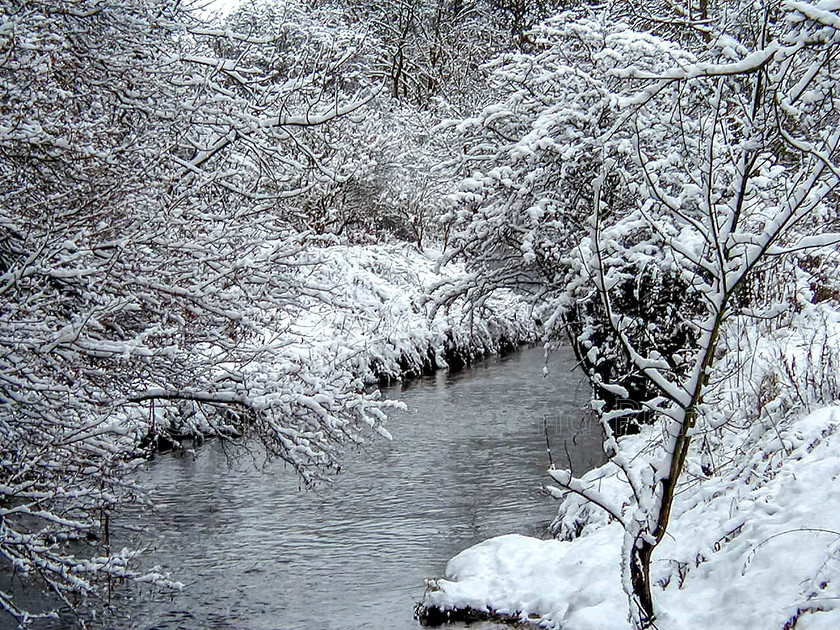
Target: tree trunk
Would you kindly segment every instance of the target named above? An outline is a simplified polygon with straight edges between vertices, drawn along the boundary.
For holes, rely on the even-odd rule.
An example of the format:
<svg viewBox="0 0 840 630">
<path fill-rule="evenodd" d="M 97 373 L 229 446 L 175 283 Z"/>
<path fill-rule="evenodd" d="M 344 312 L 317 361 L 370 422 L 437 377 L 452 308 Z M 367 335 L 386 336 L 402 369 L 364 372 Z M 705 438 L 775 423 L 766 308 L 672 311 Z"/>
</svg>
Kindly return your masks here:
<svg viewBox="0 0 840 630">
<path fill-rule="evenodd" d="M 654 619 L 653 599 L 651 591 L 650 576 L 650 566 L 655 545 L 639 537 L 633 549 L 630 567 L 632 590 L 641 614 L 641 627 L 646 628 L 650 627 Z"/>
<path fill-rule="evenodd" d="M 702 355 L 702 366 L 694 384 L 691 400 L 679 424 L 679 431 L 674 444 L 668 476 L 662 479 L 662 497 L 656 517 L 656 525 L 652 532 L 640 532 L 651 534 L 646 538 L 638 536 L 631 551 L 630 568 L 631 586 L 641 614 L 640 623 L 642 629 L 650 627 L 655 619 L 650 578 L 650 567 L 654 551 L 665 536 L 670 520 L 670 516 L 676 492 L 677 483 L 682 473 L 688 455 L 691 439 L 691 432 L 695 424 L 697 415 L 697 407 L 702 401 L 708 379 L 707 375 L 712 365 L 720 331 L 724 319 L 725 309 L 730 293 L 725 296 L 719 308 L 712 332 Z"/>
</svg>

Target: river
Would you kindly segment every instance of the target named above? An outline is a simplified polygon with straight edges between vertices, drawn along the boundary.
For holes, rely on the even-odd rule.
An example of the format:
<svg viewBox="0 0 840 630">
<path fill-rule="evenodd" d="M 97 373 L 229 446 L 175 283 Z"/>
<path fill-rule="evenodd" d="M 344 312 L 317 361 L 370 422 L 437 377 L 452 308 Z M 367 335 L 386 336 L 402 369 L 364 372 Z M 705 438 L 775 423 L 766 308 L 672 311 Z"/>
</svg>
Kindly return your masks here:
<svg viewBox="0 0 840 630">
<path fill-rule="evenodd" d="M 532 349 L 488 360 L 456 374 L 439 373 L 384 392 L 405 402 L 409 411 L 392 414 L 388 424 L 394 441 L 379 440 L 348 454 L 342 472 L 314 491 L 301 491 L 295 473 L 278 460 L 266 461 L 255 447 L 244 458 L 219 442 L 209 442 L 191 454 L 159 456 L 141 474 L 157 506 L 154 512 L 125 516 L 114 524 L 116 536 L 126 545 L 142 540 L 153 548 L 143 563 L 164 565 L 187 587 L 172 598 L 143 593 L 114 603 L 125 617 L 109 622 L 109 627 L 139 629 L 337 630 L 418 629 L 412 609 L 424 592 L 424 578 L 441 575 L 447 560 L 463 549 L 489 537 L 511 532 L 543 536 L 557 505 L 538 491 L 548 466 L 544 417 L 556 465 L 566 465 L 565 440 L 576 473 L 602 462 L 599 434 L 580 421 L 589 394 L 568 352 L 552 356 L 549 376 L 543 377 L 543 350 Z"/>
</svg>

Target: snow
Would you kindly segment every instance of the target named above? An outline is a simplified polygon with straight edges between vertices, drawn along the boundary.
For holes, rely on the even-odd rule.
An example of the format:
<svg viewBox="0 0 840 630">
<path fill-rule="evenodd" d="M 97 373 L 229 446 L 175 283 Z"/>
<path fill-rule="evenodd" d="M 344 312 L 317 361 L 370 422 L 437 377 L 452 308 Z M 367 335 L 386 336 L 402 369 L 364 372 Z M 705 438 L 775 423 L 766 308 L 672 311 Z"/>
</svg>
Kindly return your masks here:
<svg viewBox="0 0 840 630">
<path fill-rule="evenodd" d="M 425 601 L 427 605 L 468 607 L 486 612 L 493 611 L 502 614 L 517 614 L 526 622 L 530 613 L 540 614 L 545 625 L 567 628 L 594 629 L 629 627 L 624 623 L 613 623 L 623 616 L 625 607 L 619 572 L 620 536 L 611 536 L 611 528 L 605 528 L 591 536 L 591 544 L 586 546 L 558 540 L 544 540 L 518 535 L 507 535 L 494 538 L 466 550 L 451 560 L 447 566 L 446 579 L 431 581 Z"/>
<path fill-rule="evenodd" d="M 840 628 L 840 436 L 840 404 L 825 404 L 837 396 L 834 362 L 840 352 L 840 316 L 828 304 L 808 304 L 786 326 L 764 329 L 736 321 L 727 329 L 726 354 L 719 359 L 720 384 L 706 405 L 675 502 L 668 534 L 656 550 L 651 570 L 658 629 L 711 628 L 738 630 L 745 628 Z M 463 551 L 447 564 L 443 578 L 431 580 L 422 605 L 446 610 L 468 608 L 510 614 L 539 627 L 573 630 L 628 627 L 628 600 L 621 588 L 620 555 L 625 536 L 621 524 L 604 510 L 567 491 L 548 486 L 551 495 L 563 499 L 552 529 L 556 540 L 503 535 Z M 612 509 L 620 505 L 625 522 L 635 510 L 627 480 L 614 463 L 608 463 L 581 476 L 580 485 Z M 643 474 L 651 444 L 663 438 L 658 427 L 650 426 L 639 435 L 620 438 L 620 449 L 634 474 Z M 550 471 L 550 476 L 563 486 L 567 471 Z M 705 440 L 715 443 L 710 456 Z"/>
<path fill-rule="evenodd" d="M 797 628 L 840 628 L 840 609 L 833 609 L 840 594 L 840 532 L 836 530 L 840 517 L 840 407 L 826 407 L 794 421 L 783 436 L 800 445 L 774 467 L 775 475 L 767 482 L 750 489 L 747 476 L 737 480 L 710 482 L 713 487 L 701 485 L 679 496 L 676 507 L 677 515 L 669 536 L 657 552 L 654 571 L 661 581 L 654 594 L 659 607 L 658 628 L 780 628 L 801 609 L 814 610 L 797 624 Z M 621 589 L 619 559 L 623 534 L 621 526 L 602 517 L 578 538 L 568 541 L 508 535 L 490 539 L 460 553 L 447 564 L 444 578 L 431 581 L 423 604 L 447 609 L 467 607 L 513 615 L 544 627 L 577 630 L 628 627 L 626 597 Z M 623 484 L 607 483 L 601 492 L 621 493 Z M 596 478 L 605 471 L 599 468 L 586 476 Z M 774 447 L 769 439 L 762 454 Z M 644 438 L 629 438 L 641 446 Z"/>
<path fill-rule="evenodd" d="M 827 407 L 794 421 L 782 435 L 782 440 L 800 444 L 779 460 L 766 483 L 759 482 L 750 487 L 748 474 L 737 480 L 716 482 L 722 487 L 711 489 L 712 495 L 692 506 L 677 518 L 672 532 L 674 537 L 663 544 L 658 557 L 685 556 L 686 546 L 707 558 L 694 570 L 689 569 L 682 589 L 671 584 L 660 593 L 660 604 L 678 627 L 759 628 L 781 627 L 801 609 L 821 607 L 830 609 L 840 592 L 840 585 L 832 583 L 840 572 L 840 532 L 836 531 L 840 516 L 840 441 L 836 434 L 840 421 L 840 407 Z M 768 435 L 764 439 L 761 457 L 778 450 L 778 444 Z M 836 610 L 831 615 L 837 624 L 840 616 Z"/>
<path fill-rule="evenodd" d="M 840 29 L 840 18 L 832 12 L 840 11 L 840 4 L 834 0 L 830 0 L 813 4 L 806 2 L 789 1 L 784 3 L 787 9 L 800 12 L 805 16 L 815 21 L 832 27 L 835 29 Z"/>
</svg>

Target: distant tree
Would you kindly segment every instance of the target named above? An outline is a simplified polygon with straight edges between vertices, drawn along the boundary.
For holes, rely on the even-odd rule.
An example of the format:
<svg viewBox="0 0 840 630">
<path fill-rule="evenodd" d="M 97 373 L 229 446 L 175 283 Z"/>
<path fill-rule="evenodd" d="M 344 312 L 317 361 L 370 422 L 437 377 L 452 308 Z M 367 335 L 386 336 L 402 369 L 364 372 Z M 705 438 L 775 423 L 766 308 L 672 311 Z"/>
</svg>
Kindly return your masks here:
<svg viewBox="0 0 840 630">
<path fill-rule="evenodd" d="M 513 41 L 514 45 L 524 50 L 530 45 L 529 31 L 540 22 L 564 9 L 571 8 L 575 3 L 568 0 L 487 0 L 492 16 L 508 29 Z"/>
<path fill-rule="evenodd" d="M 477 103 L 486 102 L 482 82 L 484 77 L 479 67 L 492 53 L 506 49 L 510 44 L 510 35 L 496 18 L 490 5 L 483 2 L 453 2 L 449 0 L 387 0 L 383 2 L 348 2 L 344 9 L 347 21 L 370 33 L 377 41 L 377 61 L 374 72 L 385 81 L 391 97 L 424 108 L 443 111 L 453 110 L 463 114 Z"/>
<path fill-rule="evenodd" d="M 328 110 L 332 103 L 358 102 L 360 92 L 373 97 L 351 115 L 333 117 L 328 125 L 301 125 L 294 130 L 295 143 L 287 142 L 283 149 L 288 155 L 296 152 L 299 146 L 305 147 L 303 168 L 285 170 L 301 178 L 291 188 L 297 192 L 289 199 L 289 186 L 284 182 L 285 197 L 280 204 L 288 222 L 296 228 L 355 242 L 397 237 L 417 243 L 420 248 L 427 233 L 434 230 L 433 218 L 439 205 L 441 177 L 433 172 L 434 164 L 440 160 L 440 142 L 431 142 L 427 131 L 434 123 L 434 113 L 410 100 L 392 99 L 382 68 L 389 45 L 376 35 L 378 28 L 361 20 L 374 18 L 384 7 L 329 4 L 280 3 L 269 1 L 244 5 L 228 17 L 228 26 L 235 31 L 250 33 L 250 40 L 271 39 L 271 45 L 254 45 L 253 41 L 214 38 L 209 41 L 229 58 L 242 58 L 261 69 L 264 83 L 276 85 L 273 95 L 281 95 L 288 110 Z M 258 178 L 267 198 L 277 183 L 270 177 Z M 234 147 L 230 155 L 241 155 Z"/>
</svg>

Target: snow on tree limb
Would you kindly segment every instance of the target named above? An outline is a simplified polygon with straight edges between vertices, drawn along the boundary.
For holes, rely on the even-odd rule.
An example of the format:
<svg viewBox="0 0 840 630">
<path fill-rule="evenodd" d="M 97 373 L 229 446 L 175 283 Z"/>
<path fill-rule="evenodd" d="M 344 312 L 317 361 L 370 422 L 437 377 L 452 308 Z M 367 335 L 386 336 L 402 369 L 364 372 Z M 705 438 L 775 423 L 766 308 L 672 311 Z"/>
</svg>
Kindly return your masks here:
<svg viewBox="0 0 840 630">
<path fill-rule="evenodd" d="M 702 426 L 718 344 L 734 313 L 778 312 L 778 301 L 756 281 L 774 265 L 787 264 L 792 254 L 837 243 L 838 135 L 836 3 L 785 3 L 779 16 L 757 5 L 743 5 L 744 15 L 721 14 L 699 38 L 675 25 L 658 25 L 656 11 L 617 3 L 604 11 L 582 9 L 559 15 L 537 30 L 541 51 L 495 62 L 495 80 L 507 87 L 506 100 L 457 126 L 464 138 L 463 183 L 453 198 L 454 254 L 468 256 L 477 278 L 465 280 L 478 292 L 530 277 L 543 282 L 533 299 L 548 299 L 543 312 L 549 341 L 566 334 L 596 391 L 594 407 L 605 430 L 605 451 L 633 484 L 633 500 L 621 513 L 625 529 L 623 576 L 634 624 L 648 628 L 656 615 L 651 591 L 650 562 L 669 525 L 672 504 L 695 436 Z M 630 463 L 612 431 L 632 418 L 659 424 L 662 436 L 643 458 Z M 658 26 L 642 32 L 615 17 Z M 561 486 L 573 483 L 561 474 Z"/>
</svg>

